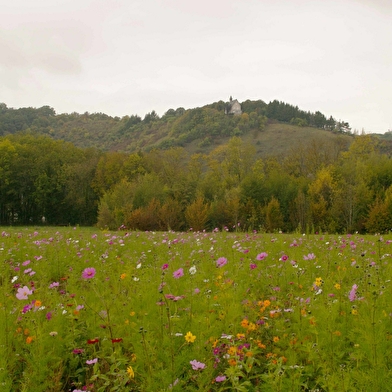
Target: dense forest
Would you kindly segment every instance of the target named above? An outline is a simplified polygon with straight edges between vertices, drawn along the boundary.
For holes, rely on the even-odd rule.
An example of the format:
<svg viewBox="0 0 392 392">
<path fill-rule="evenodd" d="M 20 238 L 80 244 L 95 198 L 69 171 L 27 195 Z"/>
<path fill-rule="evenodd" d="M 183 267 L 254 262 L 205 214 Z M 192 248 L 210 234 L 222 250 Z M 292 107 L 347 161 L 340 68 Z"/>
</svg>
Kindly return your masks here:
<svg viewBox="0 0 392 392">
<path fill-rule="evenodd" d="M 57 115 L 51 107 L 15 109 L 0 106 L 0 225 L 44 224 L 59 225 L 97 225 L 102 228 L 122 228 L 144 230 L 202 230 L 207 229 L 285 231 L 349 233 L 354 232 L 384 232 L 392 229 L 392 162 L 387 144 L 378 136 L 352 134 L 347 123 L 337 122 L 318 113 L 312 114 L 278 101 L 265 104 L 261 101 L 247 101 L 242 104 L 243 114 L 239 116 L 222 115 L 225 103 L 221 102 L 190 110 L 169 110 L 161 119 L 154 111 L 144 117 L 112 118 L 103 114 Z M 94 136 L 90 146 L 86 134 L 104 133 L 108 134 L 98 149 L 98 137 Z M 141 139 L 122 137 L 135 132 Z M 84 124 L 84 128 L 74 128 L 75 124 Z M 280 142 L 284 149 L 274 149 Z"/>
</svg>

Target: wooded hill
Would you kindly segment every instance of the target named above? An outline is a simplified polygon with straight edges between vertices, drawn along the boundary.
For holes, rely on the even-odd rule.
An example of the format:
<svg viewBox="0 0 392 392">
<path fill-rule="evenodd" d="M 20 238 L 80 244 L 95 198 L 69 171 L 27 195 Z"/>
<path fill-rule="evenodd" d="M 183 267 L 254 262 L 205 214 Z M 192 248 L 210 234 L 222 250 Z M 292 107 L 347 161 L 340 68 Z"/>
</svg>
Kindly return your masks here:
<svg viewBox="0 0 392 392">
<path fill-rule="evenodd" d="M 142 119 L 136 115 L 114 118 L 101 113 L 89 114 L 57 114 L 51 107 L 12 109 L 0 104 L 0 225 L 19 224 L 81 224 L 113 229 L 123 226 L 130 229 L 149 230 L 227 229 L 260 230 L 352 232 L 357 231 L 384 232 L 392 229 L 392 164 L 389 135 L 358 135 L 350 131 L 349 124 L 325 117 L 321 112 L 309 113 L 282 102 L 244 101 L 241 115 L 225 115 L 226 104 L 222 101 L 196 109 L 170 109 L 161 118 L 153 111 Z"/>
<path fill-rule="evenodd" d="M 138 151 L 149 151 L 154 148 L 165 149 L 172 147 L 183 147 L 190 153 L 208 153 L 219 145 L 227 143 L 230 137 L 238 136 L 257 146 L 257 155 L 286 153 L 287 149 L 310 138 L 321 139 L 336 139 L 336 135 L 351 135 L 348 122 L 337 121 L 332 117 L 328 118 L 320 112 L 311 113 L 301 110 L 296 106 L 277 101 L 273 101 L 267 104 L 261 100 L 255 101 L 248 100 L 242 103 L 242 116 L 225 115 L 226 102 L 221 101 L 199 108 L 185 110 L 184 108 L 170 109 L 160 118 L 154 110 L 142 118 L 136 115 L 125 116 L 121 118 L 109 116 L 103 113 L 87 113 L 56 114 L 54 109 L 48 106 L 37 108 L 8 108 L 6 104 L 0 104 L 0 136 L 26 131 L 49 136 L 54 139 L 67 141 L 81 148 L 94 147 L 103 151 L 121 151 L 130 153 Z"/>
</svg>

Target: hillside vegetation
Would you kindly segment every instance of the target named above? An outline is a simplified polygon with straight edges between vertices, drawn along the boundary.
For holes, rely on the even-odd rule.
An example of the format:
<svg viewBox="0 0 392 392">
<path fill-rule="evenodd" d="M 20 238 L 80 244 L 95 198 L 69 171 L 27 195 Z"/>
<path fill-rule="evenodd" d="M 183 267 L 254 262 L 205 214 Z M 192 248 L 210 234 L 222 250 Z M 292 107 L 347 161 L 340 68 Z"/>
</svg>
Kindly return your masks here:
<svg viewBox="0 0 392 392">
<path fill-rule="evenodd" d="M 170 109 L 160 118 L 153 110 L 142 119 L 136 115 L 117 117 L 112 117 L 102 113 L 87 113 L 56 114 L 54 109 L 47 106 L 39 108 L 9 108 L 4 104 L 0 104 L 0 135 L 14 134 L 23 131 L 28 131 L 48 136 L 56 140 L 64 140 L 82 148 L 93 147 L 103 151 L 121 151 L 130 153 L 140 151 L 149 151 L 154 148 L 165 149 L 172 147 L 183 147 L 190 153 L 208 153 L 218 146 L 227 143 L 231 137 L 238 136 L 250 143 L 257 145 L 257 153 L 261 156 L 284 153 L 295 144 L 312 139 L 336 139 L 338 135 L 350 135 L 349 123 L 338 122 L 331 117 L 329 119 L 320 112 L 313 113 L 302 111 L 297 107 L 278 101 L 273 101 L 267 104 L 262 101 L 247 101 L 242 103 L 242 116 L 225 115 L 225 103 L 222 101 L 199 108 L 185 110 L 184 108 Z M 287 138 L 292 141 L 287 144 Z M 346 143 L 350 138 L 345 138 Z"/>
<path fill-rule="evenodd" d="M 140 230 L 212 230 L 216 228 L 229 230 L 302 231 L 355 232 L 386 232 L 392 228 L 392 164 L 389 135 L 358 135 L 351 132 L 348 123 L 327 119 L 321 112 L 309 113 L 282 102 L 244 101 L 241 115 L 226 115 L 223 101 L 195 109 L 169 109 L 162 118 L 152 111 L 143 119 L 134 115 L 116 119 L 101 113 L 89 114 L 56 114 L 51 107 L 10 109 L 5 104 L 0 106 L 0 225 L 38 224 L 91 225 L 113 229 L 121 227 Z"/>
</svg>

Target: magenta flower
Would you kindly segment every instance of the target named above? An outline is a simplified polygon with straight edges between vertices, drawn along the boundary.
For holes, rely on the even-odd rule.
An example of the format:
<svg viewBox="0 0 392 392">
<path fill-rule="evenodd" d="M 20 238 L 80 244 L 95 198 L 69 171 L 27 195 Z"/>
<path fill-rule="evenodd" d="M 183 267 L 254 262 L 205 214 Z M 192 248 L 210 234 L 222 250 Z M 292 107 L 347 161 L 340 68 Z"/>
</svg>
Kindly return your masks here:
<svg viewBox="0 0 392 392">
<path fill-rule="evenodd" d="M 181 268 L 173 272 L 173 277 L 177 279 L 178 279 L 184 275 L 183 268 Z"/>
<path fill-rule="evenodd" d="M 192 369 L 195 370 L 201 370 L 205 368 L 206 366 L 205 364 L 196 360 L 191 360 L 193 361 L 190 361 L 191 366 L 192 364 Z"/>
<path fill-rule="evenodd" d="M 216 260 L 216 265 L 219 269 L 220 268 L 227 264 L 228 260 L 224 257 L 221 257 Z"/>
<path fill-rule="evenodd" d="M 250 264 L 250 269 L 252 270 L 258 267 L 257 266 L 257 265 L 253 263 Z"/>
<path fill-rule="evenodd" d="M 166 270 L 169 266 L 168 264 L 163 264 L 161 268 L 162 270 Z"/>
<path fill-rule="evenodd" d="M 266 252 L 263 252 L 261 253 L 256 256 L 256 260 L 261 261 L 265 259 L 268 255 Z"/>
<path fill-rule="evenodd" d="M 96 272 L 95 268 L 86 268 L 82 273 L 82 278 L 85 279 L 89 279 L 93 278 L 96 274 Z"/>
<path fill-rule="evenodd" d="M 32 294 L 34 292 L 31 290 L 26 286 L 25 286 L 21 288 L 18 288 L 18 291 L 16 295 L 16 298 L 20 300 L 28 299 L 28 296 Z"/>
</svg>

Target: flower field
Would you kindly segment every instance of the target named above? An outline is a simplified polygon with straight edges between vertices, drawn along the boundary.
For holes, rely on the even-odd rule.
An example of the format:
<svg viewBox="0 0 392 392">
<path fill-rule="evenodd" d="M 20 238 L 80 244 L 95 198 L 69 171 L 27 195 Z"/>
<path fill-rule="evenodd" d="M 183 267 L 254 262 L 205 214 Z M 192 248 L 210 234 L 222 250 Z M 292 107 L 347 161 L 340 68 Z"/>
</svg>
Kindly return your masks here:
<svg viewBox="0 0 392 392">
<path fill-rule="evenodd" d="M 387 236 L 274 234 L 233 232 L 107 232 L 89 228 L 4 228 L 0 230 L 0 381 L 1 391 L 144 391 L 381 391 L 387 391 L 392 381 L 392 302 L 391 283 L 392 239 Z"/>
</svg>

